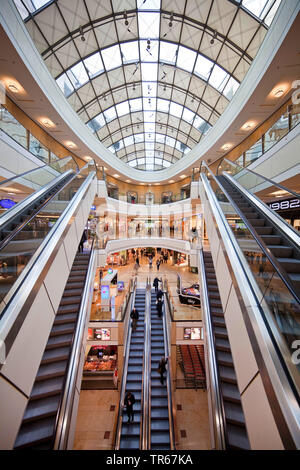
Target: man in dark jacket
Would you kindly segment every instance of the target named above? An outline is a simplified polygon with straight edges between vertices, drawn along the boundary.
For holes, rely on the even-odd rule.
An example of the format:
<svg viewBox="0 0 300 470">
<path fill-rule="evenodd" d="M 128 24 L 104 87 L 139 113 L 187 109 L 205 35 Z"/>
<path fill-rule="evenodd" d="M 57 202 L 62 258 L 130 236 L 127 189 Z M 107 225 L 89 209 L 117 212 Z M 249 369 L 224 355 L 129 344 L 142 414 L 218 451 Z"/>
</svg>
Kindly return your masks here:
<svg viewBox="0 0 300 470">
<path fill-rule="evenodd" d="M 163 303 L 162 299 L 159 298 L 157 301 L 156 306 L 159 319 L 160 318 L 162 317 L 162 309 Z"/>
<path fill-rule="evenodd" d="M 158 277 L 155 277 L 154 282 L 153 280 L 153 285 L 155 288 L 155 292 L 159 291 L 158 290 L 159 281 Z"/>
<path fill-rule="evenodd" d="M 133 406 L 135 402 L 135 398 L 132 392 L 128 391 L 125 396 L 124 403 L 125 407 L 126 405 L 126 410 L 128 418 L 128 423 L 133 422 L 134 420 L 134 413 Z M 131 417 L 131 421 L 130 419 Z"/>
<path fill-rule="evenodd" d="M 160 375 L 160 381 L 163 386 L 164 384 L 164 374 L 166 371 L 166 365 L 168 362 L 168 357 L 162 357 L 159 363 L 158 370 L 158 371 Z"/>
<path fill-rule="evenodd" d="M 161 289 L 160 288 L 157 292 L 156 296 L 157 300 L 160 299 L 164 298 L 163 297 L 163 293 Z"/>
<path fill-rule="evenodd" d="M 134 307 L 132 311 L 131 312 L 130 316 L 132 320 L 132 332 L 134 332 L 136 330 L 137 322 L 139 318 L 139 314 L 138 310 Z"/>
</svg>

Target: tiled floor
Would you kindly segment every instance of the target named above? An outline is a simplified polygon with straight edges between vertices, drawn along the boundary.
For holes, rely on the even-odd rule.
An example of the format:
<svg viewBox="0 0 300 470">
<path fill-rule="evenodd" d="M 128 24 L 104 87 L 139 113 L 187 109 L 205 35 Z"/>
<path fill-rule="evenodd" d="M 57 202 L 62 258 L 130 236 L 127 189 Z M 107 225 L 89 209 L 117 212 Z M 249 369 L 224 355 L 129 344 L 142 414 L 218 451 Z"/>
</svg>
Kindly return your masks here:
<svg viewBox="0 0 300 470">
<path fill-rule="evenodd" d="M 207 392 L 203 390 L 197 390 L 177 389 L 175 393 L 176 401 L 176 405 L 181 405 L 181 410 L 176 410 L 176 421 L 178 433 L 178 441 L 177 450 L 208 450 L 211 448 L 210 443 L 210 436 L 209 421 L 207 397 Z M 186 437 L 182 436 L 186 433 Z M 185 433 L 180 432 L 185 430 Z"/>
<path fill-rule="evenodd" d="M 118 396 L 118 392 L 113 390 L 82 390 L 80 396 L 77 421 L 75 435 L 74 446 L 74 450 L 111 450 L 112 446 L 113 432 L 117 407 Z M 115 406 L 114 410 L 110 412 L 111 406 Z"/>
</svg>

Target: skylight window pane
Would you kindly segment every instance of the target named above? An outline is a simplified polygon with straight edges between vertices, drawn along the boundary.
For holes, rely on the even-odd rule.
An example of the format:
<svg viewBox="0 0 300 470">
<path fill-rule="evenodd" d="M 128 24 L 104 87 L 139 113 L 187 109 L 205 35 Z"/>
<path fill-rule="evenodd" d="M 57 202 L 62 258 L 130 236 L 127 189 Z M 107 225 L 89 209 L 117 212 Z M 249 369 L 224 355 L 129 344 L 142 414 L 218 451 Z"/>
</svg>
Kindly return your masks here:
<svg viewBox="0 0 300 470">
<path fill-rule="evenodd" d="M 139 54 L 138 41 L 133 41 L 128 43 L 124 43 L 120 45 L 122 54 L 123 63 L 125 64 L 139 61 Z"/>
<path fill-rule="evenodd" d="M 148 133 L 145 133 L 145 141 L 152 142 L 154 141 L 154 133 L 150 133 L 152 132 Z M 146 127 L 146 124 L 145 125 Z"/>
<path fill-rule="evenodd" d="M 155 158 L 155 164 L 158 165 L 162 165 L 162 159 L 160 158 Z"/>
<path fill-rule="evenodd" d="M 129 114 L 129 105 L 128 101 L 121 103 L 115 106 L 117 111 L 118 117 L 125 116 L 123 115 Z"/>
<path fill-rule="evenodd" d="M 177 57 L 178 45 L 162 41 L 161 40 L 160 45 L 160 61 L 164 63 L 170 64 L 174 64 L 175 66 L 176 59 Z"/>
<path fill-rule="evenodd" d="M 138 13 L 139 35 L 140 38 L 149 39 L 158 39 L 159 37 L 160 14 L 161 13 L 144 12 L 146 13 Z"/>
<path fill-rule="evenodd" d="M 222 91 L 226 83 L 229 76 L 226 72 L 217 65 L 215 65 L 210 78 L 209 83 L 215 88 L 220 91 Z"/>
<path fill-rule="evenodd" d="M 243 0 L 242 2 L 243 6 L 256 16 L 261 19 L 264 17 L 271 5 L 273 0 Z"/>
<path fill-rule="evenodd" d="M 234 95 L 239 87 L 239 83 L 232 77 L 231 77 L 226 86 L 223 92 L 224 96 L 225 95 L 230 101 Z"/>
<path fill-rule="evenodd" d="M 148 150 L 150 151 L 146 151 L 146 158 L 150 158 L 154 160 L 154 151 Z"/>
<path fill-rule="evenodd" d="M 145 81 L 157 81 L 157 76 L 158 66 L 157 64 L 147 63 L 143 63 L 141 64 L 142 72 L 142 80 Z"/>
<path fill-rule="evenodd" d="M 167 145 L 173 148 L 175 147 L 175 141 L 176 143 L 175 139 L 167 136 L 166 139 L 166 145 Z"/>
<path fill-rule="evenodd" d="M 74 90 L 74 89 L 71 83 L 66 74 L 62 74 L 57 80 L 56 78 L 56 81 L 63 93 L 65 97 L 68 97 Z"/>
<path fill-rule="evenodd" d="M 156 134 L 156 140 L 159 144 L 160 143 L 164 144 L 165 142 L 165 136 L 161 134 Z"/>
<path fill-rule="evenodd" d="M 135 134 L 134 138 L 136 143 L 140 143 L 144 141 L 144 134 Z"/>
<path fill-rule="evenodd" d="M 165 160 L 164 161 L 163 159 L 162 164 L 165 168 L 167 168 L 171 166 L 171 163 Z"/>
<path fill-rule="evenodd" d="M 170 102 L 166 100 L 160 99 L 158 99 L 157 102 L 157 110 L 159 111 L 168 113 L 169 109 L 169 106 Z"/>
<path fill-rule="evenodd" d="M 85 68 L 82 62 L 80 62 L 67 71 L 67 74 L 75 89 L 79 88 L 80 87 L 85 83 L 88 81 L 88 76 L 86 72 Z"/>
<path fill-rule="evenodd" d="M 104 110 L 104 115 L 106 119 L 107 122 L 111 122 L 112 120 L 116 119 L 117 116 L 116 111 L 114 106 L 113 106 L 105 111 Z"/>
<path fill-rule="evenodd" d="M 138 98 L 137 98 L 129 101 L 130 106 L 131 110 L 131 112 L 136 112 L 142 110 L 142 99 Z"/>
<path fill-rule="evenodd" d="M 281 4 L 281 0 L 276 0 L 276 1 L 274 5 L 270 11 L 265 19 L 265 22 L 267 26 L 270 26 L 280 5 Z"/>
<path fill-rule="evenodd" d="M 124 143 L 125 147 L 129 146 L 133 144 L 134 144 L 134 140 L 133 136 L 129 136 L 129 137 L 124 138 Z"/>
<path fill-rule="evenodd" d="M 145 163 L 145 159 L 144 158 L 140 158 L 138 159 L 137 160 L 137 165 L 144 165 Z"/>
<path fill-rule="evenodd" d="M 157 95 L 157 83 L 149 82 L 142 82 L 143 96 L 146 97 L 156 97 Z"/>
<path fill-rule="evenodd" d="M 102 51 L 102 55 L 104 63 L 106 70 L 110 70 L 119 67 L 122 63 L 121 58 L 120 49 L 118 45 L 116 45 L 103 50 Z"/>
<path fill-rule="evenodd" d="M 213 62 L 199 54 L 196 61 L 194 73 L 198 75 L 203 79 L 207 81 L 208 78 L 211 70 L 213 66 Z"/>
<path fill-rule="evenodd" d="M 112 153 L 116 153 L 116 151 L 113 145 L 109 147 L 108 146 L 108 150 L 112 152 Z"/>
<path fill-rule="evenodd" d="M 170 105 L 170 114 L 178 118 L 180 118 L 183 110 L 183 106 L 173 102 L 171 102 Z"/>
<path fill-rule="evenodd" d="M 96 132 L 100 129 L 106 124 L 103 114 L 99 114 L 98 116 L 94 118 L 86 124 L 93 130 L 91 131 Z"/>
<path fill-rule="evenodd" d="M 149 112 L 152 111 L 152 114 L 156 109 L 156 98 L 144 98 L 143 100 L 143 104 L 144 110 L 149 111 Z"/>
<path fill-rule="evenodd" d="M 144 114 L 144 121 L 147 123 L 155 123 L 156 113 L 154 112 L 149 111 L 145 111 Z"/>
<path fill-rule="evenodd" d="M 137 0 L 137 6 L 139 10 L 159 10 L 161 5 L 161 1 L 159 0 Z"/>
<path fill-rule="evenodd" d="M 178 56 L 177 61 L 177 66 L 189 72 L 192 72 L 195 62 L 197 54 L 196 52 L 182 46 L 179 46 Z"/>
<path fill-rule="evenodd" d="M 132 160 L 128 162 L 128 164 L 130 167 L 134 167 L 137 166 L 137 160 Z"/>
<path fill-rule="evenodd" d="M 186 108 L 184 108 L 183 115 L 182 114 L 182 119 L 183 119 L 188 122 L 191 123 L 192 123 L 193 120 L 195 116 L 195 113 Z"/>
<path fill-rule="evenodd" d="M 99 51 L 91 56 L 84 60 L 84 63 L 88 72 L 90 77 L 92 78 L 100 74 L 104 71 L 104 68 L 102 60 Z"/>
<path fill-rule="evenodd" d="M 148 45 L 146 40 L 141 40 L 140 42 L 140 46 L 141 60 L 147 62 L 157 62 L 158 58 L 158 41 L 152 40 L 150 43 L 150 49 L 148 49 Z"/>
<path fill-rule="evenodd" d="M 22 1 L 20 0 L 14 0 L 14 2 L 23 20 L 27 18 L 29 14 L 27 10 L 22 3 Z"/>
<path fill-rule="evenodd" d="M 145 145 L 145 149 L 148 150 L 152 150 L 150 151 L 154 152 L 154 142 L 146 142 Z"/>
</svg>

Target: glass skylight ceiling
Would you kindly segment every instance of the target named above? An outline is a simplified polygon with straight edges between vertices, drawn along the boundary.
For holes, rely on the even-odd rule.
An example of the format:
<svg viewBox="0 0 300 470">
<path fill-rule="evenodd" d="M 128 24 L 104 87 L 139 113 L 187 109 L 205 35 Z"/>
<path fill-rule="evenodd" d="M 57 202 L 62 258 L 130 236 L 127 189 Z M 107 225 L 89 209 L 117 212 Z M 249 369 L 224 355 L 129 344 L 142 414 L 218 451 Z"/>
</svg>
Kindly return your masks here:
<svg viewBox="0 0 300 470">
<path fill-rule="evenodd" d="M 216 122 L 234 95 L 247 72 L 260 46 L 280 4 L 280 0 L 179 0 L 96 0 L 75 1 L 15 0 L 16 5 L 39 51 L 65 97 L 94 135 L 114 154 L 132 167 L 149 171 L 167 168 L 188 153 L 207 133 Z"/>
</svg>

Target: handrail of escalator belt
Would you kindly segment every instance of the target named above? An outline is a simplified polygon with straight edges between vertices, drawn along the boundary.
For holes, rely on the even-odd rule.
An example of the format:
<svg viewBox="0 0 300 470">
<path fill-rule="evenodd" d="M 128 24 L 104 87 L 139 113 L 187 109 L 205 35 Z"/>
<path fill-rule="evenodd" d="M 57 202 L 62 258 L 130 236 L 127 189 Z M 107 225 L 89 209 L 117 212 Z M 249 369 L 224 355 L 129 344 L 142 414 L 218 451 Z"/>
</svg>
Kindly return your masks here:
<svg viewBox="0 0 300 470">
<path fill-rule="evenodd" d="M 5 225 L 20 214 L 24 210 L 38 198 L 40 198 L 45 194 L 53 187 L 57 185 L 60 181 L 64 180 L 67 176 L 72 174 L 72 170 L 68 170 L 68 171 L 53 180 L 36 192 L 32 193 L 32 194 L 3 215 L 0 219 L 0 230 L 5 229 Z M 20 223 L 16 229 L 11 231 L 8 237 L 0 242 L 0 251 L 32 220 L 45 206 L 52 199 L 58 194 L 56 193 L 47 198 L 38 208 L 31 216 L 22 223 Z M 70 183 L 72 179 L 76 177 L 75 172 L 73 178 L 70 178 L 67 183 Z"/>
<path fill-rule="evenodd" d="M 10 183 L 12 181 L 16 179 L 21 178 L 31 173 L 33 173 L 38 170 L 40 170 L 46 167 L 48 167 L 52 169 L 52 170 L 59 171 L 51 167 L 52 163 L 50 162 L 51 163 L 41 165 L 31 169 L 19 174 L 13 176 L 4 180 L 0 181 L 0 186 L 4 184 Z M 65 158 L 59 159 L 59 163 L 60 162 L 71 157 L 63 157 Z M 72 158 L 73 160 L 76 165 L 77 169 L 77 173 L 79 169 L 77 164 L 73 158 L 72 156 Z M 52 162 L 54 163 L 58 162 L 57 160 L 56 162 Z"/>
<path fill-rule="evenodd" d="M 151 362 L 151 350 L 150 346 L 151 330 L 151 283 L 149 277 L 147 277 L 146 288 L 145 311 L 145 325 L 144 346 L 143 369 L 142 401 L 141 406 L 141 411 L 142 413 L 141 418 L 141 423 L 140 446 L 141 450 L 148 450 L 150 442 L 149 437 L 149 423 L 151 406 L 150 399 L 151 401 L 150 386 Z M 150 369 L 148 368 L 150 363 Z"/>
<path fill-rule="evenodd" d="M 167 330 L 167 323 L 166 312 L 165 301 L 163 304 L 163 327 L 164 343 L 164 347 L 165 357 L 168 356 L 169 358 L 168 362 L 166 382 L 167 382 L 168 407 L 169 426 L 170 444 L 170 449 L 175 451 L 175 429 L 173 409 L 172 390 L 172 370 L 170 353 L 169 340 Z M 164 294 L 166 298 L 166 293 L 164 293 Z"/>
<path fill-rule="evenodd" d="M 131 302 L 131 307 L 128 312 L 129 318 L 128 327 L 128 331 L 124 354 L 123 370 L 121 384 L 119 406 L 118 413 L 116 434 L 115 441 L 115 447 L 114 445 L 115 450 L 119 450 L 120 446 L 122 427 L 122 422 L 123 410 L 125 395 L 127 380 L 127 375 L 129 356 L 131 337 L 132 329 L 130 319 L 130 312 L 134 306 L 136 290 L 136 278 L 135 278 L 132 295 Z"/>
<path fill-rule="evenodd" d="M 256 196 L 248 191 L 226 172 L 223 172 L 223 175 L 247 197 L 250 201 L 254 203 L 259 210 L 264 213 L 266 217 L 279 227 L 284 233 L 295 245 L 299 250 L 300 246 L 300 236 L 298 232 L 289 224 L 266 204 L 260 199 Z"/>
<path fill-rule="evenodd" d="M 68 440 L 75 394 L 76 386 L 80 363 L 81 349 L 86 323 L 89 313 L 93 293 L 92 291 L 93 281 L 95 274 L 95 263 L 96 257 L 94 247 L 94 240 L 93 240 L 90 254 L 89 263 L 81 298 L 76 329 L 73 335 L 71 351 L 67 367 L 67 373 L 64 382 L 63 388 L 64 392 L 62 397 L 60 403 L 56 419 L 55 430 L 55 436 L 53 446 L 54 450 L 67 450 L 68 446 Z"/>
<path fill-rule="evenodd" d="M 295 381 L 299 382 L 299 374 L 296 365 L 286 359 L 291 357 L 289 352 L 278 329 L 275 325 L 269 307 L 265 304 L 261 305 L 259 299 L 261 296 L 261 291 L 256 282 L 253 276 L 249 266 L 245 264 L 243 254 L 230 228 L 223 212 L 206 176 L 202 173 L 201 178 L 207 200 L 211 207 L 212 213 L 218 227 L 219 232 L 229 256 L 234 260 L 232 265 L 235 276 L 242 294 L 252 307 L 251 315 L 247 315 L 255 331 L 260 332 L 260 347 L 266 360 L 265 365 L 270 372 L 275 389 L 273 390 L 278 390 L 280 398 L 280 405 L 288 418 L 289 430 L 294 441 L 300 444 L 299 433 L 299 395 Z"/>
<path fill-rule="evenodd" d="M 203 253 L 203 247 L 199 251 L 199 270 L 202 288 L 203 300 L 202 312 L 206 336 L 206 347 L 208 362 L 208 368 L 210 379 L 209 378 L 210 386 L 210 392 L 212 400 L 212 414 L 214 429 L 215 446 L 217 450 L 222 450 L 226 449 L 226 427 L 225 412 L 220 387 L 220 383 L 216 357 L 215 343 L 214 338 L 211 320 L 209 298 L 206 278 L 205 273 L 205 269 Z"/>
<path fill-rule="evenodd" d="M 272 185 L 277 187 L 291 194 L 297 198 L 300 199 L 300 194 L 286 187 L 281 184 L 274 181 L 250 169 L 247 167 L 243 167 L 238 164 L 235 162 L 231 161 L 226 158 L 224 158 L 224 162 L 225 161 L 233 166 L 240 168 L 242 173 L 243 171 L 248 172 L 263 179 Z M 240 174 L 236 175 L 239 176 L 239 175 Z"/>
<path fill-rule="evenodd" d="M 56 223 L 43 241 L 30 260 L 5 298 L 6 305 L 1 313 L 0 332 L 1 346 L 8 354 L 9 348 L 6 343 L 6 339 L 16 320 L 21 309 L 25 302 L 30 297 L 30 293 L 34 290 L 37 281 L 47 265 L 49 258 L 57 244 L 69 225 L 68 215 L 73 214 L 82 200 L 95 176 L 95 172 L 91 172 L 80 187 L 63 212 Z M 14 327 L 14 334 L 10 336 L 9 340 L 11 345 L 18 332 Z M 21 288 L 26 280 L 26 290 Z"/>
<path fill-rule="evenodd" d="M 226 190 L 218 180 L 213 176 L 216 182 L 226 196 L 230 204 L 232 205 L 239 216 L 243 221 L 249 231 L 268 259 L 274 268 L 278 273 L 283 282 L 291 293 L 297 302 L 300 304 L 300 299 L 291 282 L 288 275 L 272 253 L 268 248 L 260 236 L 249 222 L 237 205 L 230 197 L 230 196 Z"/>
</svg>

